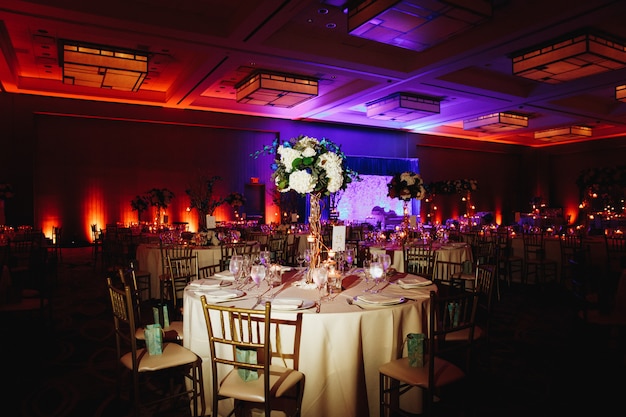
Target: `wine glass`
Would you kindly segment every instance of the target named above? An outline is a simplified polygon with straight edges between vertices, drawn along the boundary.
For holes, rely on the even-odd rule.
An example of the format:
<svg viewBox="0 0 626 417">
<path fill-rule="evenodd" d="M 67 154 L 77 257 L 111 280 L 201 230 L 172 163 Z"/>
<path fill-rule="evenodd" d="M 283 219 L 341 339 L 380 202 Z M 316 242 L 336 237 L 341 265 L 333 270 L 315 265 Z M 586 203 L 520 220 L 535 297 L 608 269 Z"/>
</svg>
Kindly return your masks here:
<svg viewBox="0 0 626 417">
<path fill-rule="evenodd" d="M 379 260 L 382 264 L 384 273 L 383 276 L 386 277 L 387 272 L 389 268 L 391 265 L 391 256 L 388 254 L 383 254 L 379 255 Z"/>
<path fill-rule="evenodd" d="M 241 255 L 234 255 L 230 258 L 229 263 L 229 270 L 233 275 L 235 282 L 238 282 L 240 275 L 242 271 L 243 263 L 243 256 Z"/>
<path fill-rule="evenodd" d="M 266 269 L 265 265 L 260 264 L 256 264 L 251 266 L 250 275 L 254 283 L 256 284 L 257 290 L 260 288 L 260 284 L 264 279 L 266 275 Z"/>
<path fill-rule="evenodd" d="M 368 283 L 371 278 L 371 274 L 370 270 L 371 260 L 369 259 L 364 259 L 363 262 L 363 270 L 365 283 Z"/>
<path fill-rule="evenodd" d="M 328 270 L 324 267 L 316 267 L 311 270 L 311 275 L 314 282 L 319 292 L 318 303 L 319 304 L 321 303 L 323 290 L 326 286 L 328 281 Z"/>
<path fill-rule="evenodd" d="M 269 250 L 261 250 L 259 255 L 260 263 L 265 266 L 269 266 L 271 255 Z"/>
<path fill-rule="evenodd" d="M 351 269 L 355 259 L 354 254 L 354 249 L 346 249 L 345 254 L 345 262 L 346 260 L 348 270 Z"/>
<path fill-rule="evenodd" d="M 374 285 L 370 288 L 365 291 L 375 294 L 379 292 L 377 288 L 382 278 L 384 273 L 383 264 L 377 260 L 370 263 L 370 272 L 373 282 L 374 280 Z"/>
<path fill-rule="evenodd" d="M 299 265 L 300 269 L 302 269 L 304 268 L 304 264 L 306 261 L 305 253 L 303 252 L 299 252 L 296 259 Z"/>
</svg>

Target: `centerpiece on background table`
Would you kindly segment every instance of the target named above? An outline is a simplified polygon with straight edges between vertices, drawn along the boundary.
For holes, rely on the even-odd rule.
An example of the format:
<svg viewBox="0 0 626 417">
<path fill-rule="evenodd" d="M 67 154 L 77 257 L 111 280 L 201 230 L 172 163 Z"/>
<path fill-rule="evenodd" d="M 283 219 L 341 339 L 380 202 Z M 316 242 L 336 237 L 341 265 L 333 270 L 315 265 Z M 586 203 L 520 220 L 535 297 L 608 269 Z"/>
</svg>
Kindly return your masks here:
<svg viewBox="0 0 626 417">
<path fill-rule="evenodd" d="M 159 225 L 167 223 L 165 213 L 172 200 L 175 196 L 173 192 L 166 188 L 153 188 L 147 191 L 146 196 L 151 206 L 156 207 L 157 214 L 156 217 L 156 223 Z"/>
<path fill-rule="evenodd" d="M 391 182 L 387 184 L 388 190 L 388 197 L 402 200 L 404 204 L 403 211 L 403 217 L 402 230 L 404 233 L 404 238 L 408 237 L 409 220 L 408 205 L 411 200 L 414 199 L 420 200 L 424 198 L 426 194 L 423 181 L 420 175 L 414 172 L 406 171 L 407 172 L 397 173 L 393 175 Z"/>
<path fill-rule="evenodd" d="M 251 155 L 256 158 L 262 154 L 270 154 L 275 156 L 274 161 L 271 166 L 273 170 L 272 179 L 278 191 L 284 193 L 292 190 L 303 196 L 310 195 L 310 207 L 309 226 L 311 246 L 310 270 L 321 265 L 321 254 L 324 247 L 321 230 L 321 207 L 320 202 L 323 196 L 327 196 L 340 190 L 345 190 L 350 182 L 358 178 L 358 174 L 347 167 L 345 154 L 341 150 L 340 146 L 325 138 L 320 139 L 301 135 L 286 141 L 282 142 L 277 138 L 269 145 Z"/>
<path fill-rule="evenodd" d="M 212 176 L 204 174 L 200 174 L 189 183 L 185 191 L 190 200 L 189 207 L 197 210 L 199 217 L 199 221 L 198 232 L 207 231 L 208 226 L 207 223 L 208 216 L 212 216 L 217 208 L 224 203 L 223 199 L 214 196 L 214 189 L 216 182 L 223 179 L 217 175 Z"/>
<path fill-rule="evenodd" d="M 235 219 L 239 221 L 239 211 L 241 207 L 245 204 L 246 200 L 244 195 L 238 192 L 232 192 L 223 200 L 227 203 L 233 208 Z"/>
</svg>

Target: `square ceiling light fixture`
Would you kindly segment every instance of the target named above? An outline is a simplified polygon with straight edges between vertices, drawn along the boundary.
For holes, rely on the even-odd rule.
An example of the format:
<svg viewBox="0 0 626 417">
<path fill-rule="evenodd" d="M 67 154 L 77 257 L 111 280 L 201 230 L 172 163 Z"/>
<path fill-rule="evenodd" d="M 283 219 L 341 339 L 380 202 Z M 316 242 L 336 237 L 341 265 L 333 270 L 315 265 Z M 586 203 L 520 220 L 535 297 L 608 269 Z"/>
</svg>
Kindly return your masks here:
<svg viewBox="0 0 626 417">
<path fill-rule="evenodd" d="M 616 99 L 620 101 L 626 102 L 626 83 L 625 85 L 621 85 L 616 87 Z"/>
<path fill-rule="evenodd" d="M 592 129 L 588 127 L 584 126 L 569 126 L 567 127 L 562 127 L 556 128 L 540 131 L 535 132 L 534 135 L 535 139 L 538 139 L 546 141 L 554 141 L 570 139 L 574 139 L 588 137 L 592 136 Z"/>
<path fill-rule="evenodd" d="M 470 130 L 490 132 L 507 131 L 515 130 L 528 127 L 528 117 L 520 114 L 503 112 L 486 115 L 463 121 L 463 130 Z"/>
<path fill-rule="evenodd" d="M 491 17 L 492 11 L 491 2 L 484 0 L 366 0 L 355 3 L 348 8 L 348 31 L 351 35 L 415 51 L 422 51 L 431 47 L 482 23 Z"/>
<path fill-rule="evenodd" d="M 434 98 L 404 93 L 396 93 L 386 97 L 366 103 L 367 117 L 374 119 L 401 122 L 409 121 L 434 114 L 440 113 L 440 101 Z"/>
<path fill-rule="evenodd" d="M 617 70 L 626 67 L 626 48 L 623 43 L 611 39 L 607 36 L 603 36 L 590 33 L 577 33 L 516 53 L 512 56 L 513 74 L 534 80 L 552 84 L 556 84 L 612 70 Z"/>
<path fill-rule="evenodd" d="M 74 85 L 125 91 L 137 92 L 141 86 L 148 73 L 149 53 L 142 51 L 136 51 L 107 46 L 97 45 L 65 40 L 61 40 L 60 54 L 59 61 L 63 71 L 63 83 Z"/>
<path fill-rule="evenodd" d="M 236 101 L 240 103 L 271 106 L 286 108 L 290 108 L 295 106 L 318 95 L 319 84 L 317 79 L 298 75 L 285 74 L 266 71 L 256 71 L 235 86 L 236 90 Z"/>
</svg>

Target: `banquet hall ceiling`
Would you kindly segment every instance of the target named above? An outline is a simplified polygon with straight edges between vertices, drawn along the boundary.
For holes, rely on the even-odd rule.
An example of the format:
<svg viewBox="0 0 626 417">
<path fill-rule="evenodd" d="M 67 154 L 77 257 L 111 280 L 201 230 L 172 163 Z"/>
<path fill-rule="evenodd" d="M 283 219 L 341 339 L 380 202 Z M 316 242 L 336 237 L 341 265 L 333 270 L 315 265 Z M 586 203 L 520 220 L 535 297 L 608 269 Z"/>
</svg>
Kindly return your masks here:
<svg viewBox="0 0 626 417">
<path fill-rule="evenodd" d="M 626 103 L 617 100 L 615 88 L 626 83 L 626 69 L 617 69 L 553 85 L 513 75 L 511 54 L 582 29 L 601 31 L 626 44 L 626 1 L 554 0 L 491 0 L 491 14 L 477 25 L 447 38 L 429 32 L 436 40 L 416 51 L 348 34 L 347 0 L 209 0 L 110 0 L 102 3 L 80 0 L 3 0 L 0 7 L 0 87 L 2 92 L 61 97 L 300 120 L 378 127 L 442 136 L 538 147 L 613 137 L 626 136 Z M 149 53 L 148 75 L 137 93 L 64 84 L 58 50 L 59 40 L 66 39 L 144 51 Z M 289 109 L 236 102 L 235 86 L 256 69 L 301 75 L 319 80 L 319 95 Z M 440 112 L 404 122 L 369 118 L 365 104 L 399 92 L 431 97 L 440 102 Z M 498 112 L 512 112 L 528 117 L 528 128 L 510 131 L 486 132 L 463 130 L 463 121 Z M 543 140 L 533 138 L 536 131 L 574 125 L 592 128 L 593 136 L 583 139 Z"/>
</svg>

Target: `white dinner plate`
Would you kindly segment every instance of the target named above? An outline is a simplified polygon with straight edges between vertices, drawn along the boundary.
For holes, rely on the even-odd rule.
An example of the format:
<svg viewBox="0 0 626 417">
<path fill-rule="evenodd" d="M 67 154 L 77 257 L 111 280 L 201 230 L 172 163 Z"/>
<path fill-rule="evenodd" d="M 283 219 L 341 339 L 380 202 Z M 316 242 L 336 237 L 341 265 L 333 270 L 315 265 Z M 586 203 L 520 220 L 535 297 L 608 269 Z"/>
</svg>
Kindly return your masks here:
<svg viewBox="0 0 626 417">
<path fill-rule="evenodd" d="M 227 270 L 223 271 L 215 273 L 214 277 L 225 280 L 233 280 L 234 282 L 234 277 L 233 273 Z"/>
<path fill-rule="evenodd" d="M 204 278 L 202 279 L 194 280 L 189 283 L 189 286 L 194 289 L 203 290 L 207 290 L 218 289 L 222 287 L 231 285 L 232 283 L 225 280 Z"/>
<path fill-rule="evenodd" d="M 432 281 L 422 277 L 405 277 L 407 278 L 398 279 L 396 282 L 401 288 L 405 289 L 409 289 L 422 287 L 427 286 L 432 284 Z"/>
<path fill-rule="evenodd" d="M 404 297 L 390 296 L 379 294 L 365 294 L 363 295 L 359 295 L 355 301 L 371 305 L 376 305 L 385 306 L 398 304 L 406 302 L 405 301 Z"/>
<path fill-rule="evenodd" d="M 244 291 L 233 289 L 211 289 L 213 290 L 197 291 L 196 290 L 196 294 L 200 295 L 204 295 L 208 298 L 215 300 L 226 300 L 239 298 L 245 295 Z"/>
<path fill-rule="evenodd" d="M 306 299 L 290 298 L 276 298 L 271 301 L 273 310 L 287 311 L 302 310 L 310 308 L 315 306 L 315 301 Z"/>
</svg>

